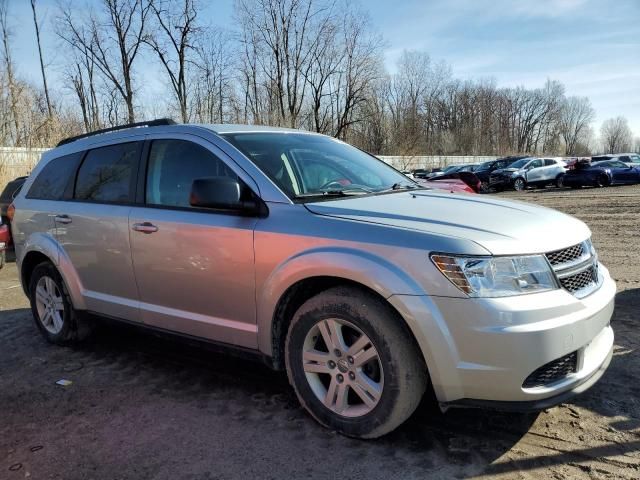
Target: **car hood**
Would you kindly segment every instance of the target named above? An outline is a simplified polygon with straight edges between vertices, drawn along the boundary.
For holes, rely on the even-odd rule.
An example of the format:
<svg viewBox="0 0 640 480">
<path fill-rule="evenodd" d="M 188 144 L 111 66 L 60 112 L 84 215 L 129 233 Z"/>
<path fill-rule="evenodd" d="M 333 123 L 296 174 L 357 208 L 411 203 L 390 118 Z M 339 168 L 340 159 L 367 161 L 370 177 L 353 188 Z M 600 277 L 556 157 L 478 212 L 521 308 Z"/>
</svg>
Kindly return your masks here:
<svg viewBox="0 0 640 480">
<path fill-rule="evenodd" d="M 500 174 L 504 173 L 505 174 L 510 174 L 518 171 L 521 169 L 513 168 L 504 168 L 506 169 L 502 169 L 494 170 L 493 174 Z"/>
<path fill-rule="evenodd" d="M 590 236 L 590 231 L 584 223 L 558 211 L 521 202 L 503 200 L 488 196 L 464 195 L 433 191 L 421 190 L 412 192 L 401 192 L 311 203 L 306 204 L 307 209 L 315 214 L 409 229 L 433 234 L 464 239 L 477 243 L 494 255 L 540 253 L 561 249 L 579 243 Z"/>
</svg>

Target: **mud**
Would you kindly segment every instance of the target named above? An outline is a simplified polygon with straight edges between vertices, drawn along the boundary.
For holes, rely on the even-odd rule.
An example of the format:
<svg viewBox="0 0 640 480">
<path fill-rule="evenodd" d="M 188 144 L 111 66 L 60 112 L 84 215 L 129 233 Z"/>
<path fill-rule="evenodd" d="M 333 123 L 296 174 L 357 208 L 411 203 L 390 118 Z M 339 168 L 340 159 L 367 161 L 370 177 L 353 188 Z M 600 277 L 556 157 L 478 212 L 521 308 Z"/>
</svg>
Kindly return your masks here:
<svg viewBox="0 0 640 480">
<path fill-rule="evenodd" d="M 34 478 L 97 479 L 372 478 L 547 478 L 640 479 L 640 356 L 638 352 L 640 311 L 640 186 L 574 191 L 552 189 L 499 195 L 556 208 L 582 219 L 591 227 L 598 252 L 618 283 L 619 291 L 613 323 L 616 334 L 615 354 L 608 372 L 596 386 L 569 403 L 537 414 L 505 414 L 473 410 L 452 410 L 443 416 L 424 404 L 406 424 L 392 434 L 375 441 L 354 441 L 321 428 L 300 408 L 283 374 L 270 371 L 259 363 L 223 356 L 198 346 L 156 337 L 121 325 L 102 328 L 92 341 L 77 348 L 48 346 L 35 329 L 26 299 L 19 286 L 14 262 L 0 272 L 0 479 Z M 61 378 L 74 382 L 67 387 L 55 385 Z"/>
</svg>

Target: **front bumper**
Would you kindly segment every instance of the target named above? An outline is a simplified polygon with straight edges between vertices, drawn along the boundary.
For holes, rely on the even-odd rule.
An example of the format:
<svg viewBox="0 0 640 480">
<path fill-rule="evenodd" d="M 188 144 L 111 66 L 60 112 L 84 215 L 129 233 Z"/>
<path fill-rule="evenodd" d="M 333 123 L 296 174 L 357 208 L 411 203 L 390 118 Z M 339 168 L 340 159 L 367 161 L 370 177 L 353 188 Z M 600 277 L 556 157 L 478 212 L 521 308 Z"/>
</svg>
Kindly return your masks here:
<svg viewBox="0 0 640 480">
<path fill-rule="evenodd" d="M 566 396 L 578 393 L 594 383 L 608 364 L 612 352 L 614 335 L 610 326 L 616 288 L 605 267 L 600 265 L 599 270 L 602 280 L 600 288 L 581 300 L 563 290 L 535 294 L 493 299 L 405 296 L 393 296 L 390 300 L 405 318 L 423 351 L 437 398 L 443 404 L 481 404 L 489 402 L 500 402 L 504 405 L 512 404 L 514 410 L 518 403 L 523 409 L 549 406 L 562 401 Z M 530 374 L 542 366 L 573 352 L 577 352 L 577 370 L 549 384 L 525 389 L 522 384 Z"/>
<path fill-rule="evenodd" d="M 497 175 L 495 176 L 489 176 L 489 186 L 492 188 L 504 188 L 502 189 L 510 188 L 513 184 L 514 178 L 510 176 Z"/>
</svg>

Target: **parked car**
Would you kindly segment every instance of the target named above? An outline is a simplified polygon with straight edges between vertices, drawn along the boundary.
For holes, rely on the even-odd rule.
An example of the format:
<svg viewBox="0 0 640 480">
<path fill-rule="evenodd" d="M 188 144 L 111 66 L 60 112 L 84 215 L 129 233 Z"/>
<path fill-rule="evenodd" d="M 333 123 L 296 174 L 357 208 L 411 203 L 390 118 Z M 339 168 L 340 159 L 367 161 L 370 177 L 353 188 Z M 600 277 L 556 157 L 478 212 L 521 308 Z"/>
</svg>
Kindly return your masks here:
<svg viewBox="0 0 640 480">
<path fill-rule="evenodd" d="M 545 409 L 589 388 L 602 376 L 611 359 L 614 334 L 610 324 L 616 287 L 606 268 L 600 264 L 585 223 L 557 211 L 507 200 L 458 195 L 425 189 L 381 161 L 336 139 L 314 133 L 260 126 L 216 125 L 177 125 L 165 120 L 128 125 L 62 141 L 57 148 L 47 151 L 15 200 L 13 221 L 18 273 L 40 332 L 51 343 L 63 344 L 80 340 L 90 332 L 89 317 L 97 315 L 218 343 L 255 355 L 286 374 L 302 405 L 323 425 L 352 437 L 374 438 L 389 432 L 409 418 L 427 391 L 442 409 L 458 406 L 479 406 L 513 410 Z"/>
<path fill-rule="evenodd" d="M 509 167 L 499 170 L 495 170 L 490 176 L 490 187 L 499 191 L 508 188 L 512 188 L 520 192 L 530 186 L 543 187 L 552 184 L 558 186 L 562 186 L 562 178 L 566 170 L 564 162 L 562 160 L 550 158 L 535 158 L 527 157 L 512 163 Z"/>
<path fill-rule="evenodd" d="M 1 217 L 0 220 L 0 269 L 2 269 L 5 263 L 6 257 L 6 250 L 9 244 L 10 237 L 8 225 L 3 224 Z"/>
<path fill-rule="evenodd" d="M 516 161 L 528 157 L 524 156 L 509 156 L 485 162 L 480 165 L 474 172 L 481 183 L 480 190 L 485 193 L 489 191 L 490 178 L 490 174 L 496 170 L 500 170 L 506 168 Z"/>
<path fill-rule="evenodd" d="M 465 171 L 456 171 L 456 172 L 434 177 L 426 180 L 426 182 L 418 182 L 430 188 L 440 188 L 447 189 L 453 192 L 479 193 L 480 189 L 480 183 L 477 177 L 474 173 Z"/>
<path fill-rule="evenodd" d="M 422 178 L 426 178 L 429 173 L 431 173 L 431 169 L 414 169 L 412 172 L 414 178 L 418 179 Z"/>
<path fill-rule="evenodd" d="M 620 154 L 612 154 L 598 155 L 591 158 L 592 162 L 595 162 L 607 160 L 616 160 L 621 161 L 627 164 L 627 166 L 632 167 L 640 166 L 640 155 L 633 153 L 622 153 Z"/>
<path fill-rule="evenodd" d="M 459 170 L 465 166 L 463 165 L 450 165 L 442 169 L 433 169 L 431 173 L 427 174 L 426 178 L 428 179 L 447 174 L 453 173 Z"/>
<path fill-rule="evenodd" d="M 590 163 L 586 162 L 581 162 L 577 163 L 574 169 L 567 171 L 563 178 L 563 185 L 575 188 L 586 186 L 604 187 L 609 185 L 632 184 L 640 183 L 640 166 L 636 167 L 631 167 L 620 161 L 614 159 L 594 162 Z"/>
<path fill-rule="evenodd" d="M 9 206 L 13 200 L 19 192 L 27 177 L 25 176 L 21 176 L 9 182 L 4 188 L 0 194 L 0 216 L 2 219 L 4 224 L 8 225 L 9 223 L 7 215 L 7 211 Z"/>
</svg>

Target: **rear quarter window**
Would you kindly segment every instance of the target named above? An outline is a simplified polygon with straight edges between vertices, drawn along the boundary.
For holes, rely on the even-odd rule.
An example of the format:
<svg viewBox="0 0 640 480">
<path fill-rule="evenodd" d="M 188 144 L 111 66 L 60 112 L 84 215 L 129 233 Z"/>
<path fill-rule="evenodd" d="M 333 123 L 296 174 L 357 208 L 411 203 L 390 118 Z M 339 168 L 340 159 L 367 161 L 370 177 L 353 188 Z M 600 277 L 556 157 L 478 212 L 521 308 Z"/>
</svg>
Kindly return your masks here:
<svg viewBox="0 0 640 480">
<path fill-rule="evenodd" d="M 31 199 L 56 200 L 62 199 L 65 191 L 69 183 L 73 181 L 77 168 L 82 156 L 82 152 L 56 158 L 50 161 L 37 176 L 30 188 L 26 196 Z"/>
</svg>

